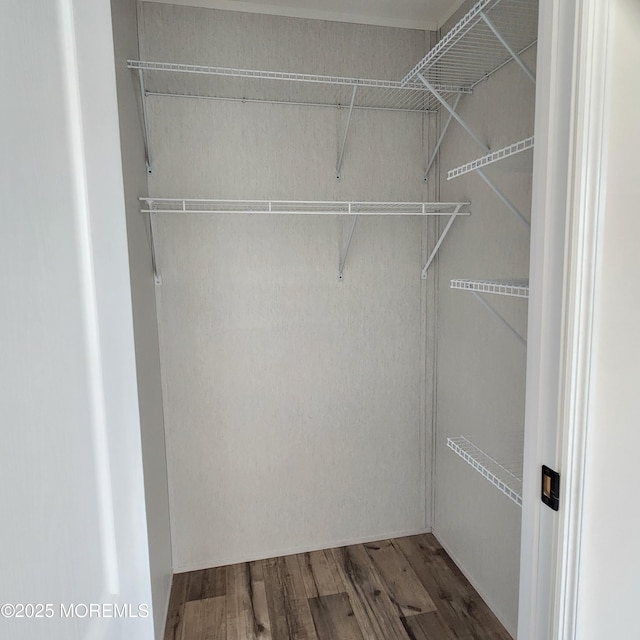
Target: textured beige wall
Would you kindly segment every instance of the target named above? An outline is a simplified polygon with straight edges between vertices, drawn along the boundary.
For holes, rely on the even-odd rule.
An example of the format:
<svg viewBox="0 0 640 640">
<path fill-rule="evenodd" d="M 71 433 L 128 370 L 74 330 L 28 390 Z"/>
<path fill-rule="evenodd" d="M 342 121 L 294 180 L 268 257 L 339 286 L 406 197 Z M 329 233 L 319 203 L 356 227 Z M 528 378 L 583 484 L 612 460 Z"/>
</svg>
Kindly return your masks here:
<svg viewBox="0 0 640 640">
<path fill-rule="evenodd" d="M 526 348 L 505 327 L 469 293 L 450 289 L 451 278 L 526 279 L 528 274 L 530 236 L 527 228 L 503 205 L 478 175 L 470 174 L 447 182 L 446 171 L 485 154 L 461 127 L 453 123 L 442 149 L 441 199 L 460 199 L 472 202 L 473 217 L 454 228 L 440 253 L 437 332 L 438 354 L 434 532 L 511 632 L 515 631 L 517 622 L 521 510 L 445 446 L 448 437 L 463 435 L 505 465 L 521 464 L 523 451 Z M 476 87 L 473 95 L 463 99 L 458 112 L 493 151 L 533 134 L 535 86 L 513 62 L 488 80 Z M 486 168 L 486 173 L 528 219 L 530 215 L 531 167 L 519 155 L 512 161 L 504 161 Z M 526 336 L 527 301 L 489 295 L 488 300 L 521 334 Z M 535 66 L 535 50 L 528 51 L 524 57 L 531 68 Z"/>
<path fill-rule="evenodd" d="M 429 527 L 430 493 L 425 415 L 432 415 L 425 401 L 426 287 L 420 279 L 425 225 L 422 220 L 406 218 L 360 220 L 342 284 L 336 279 L 340 245 L 348 233 L 348 220 L 329 217 L 275 217 L 241 216 L 160 216 L 158 222 L 159 260 L 163 281 L 158 297 L 175 568 L 181 570 L 424 530 Z M 422 200 L 427 192 L 422 177 L 426 155 L 423 132 L 430 119 L 418 114 L 355 112 L 341 182 L 335 181 L 335 167 L 345 110 L 154 97 L 149 99 L 154 163 L 149 192 L 157 196 L 236 198 Z M 147 59 L 397 79 L 424 53 L 427 34 L 422 32 L 145 4 L 141 55 Z M 158 78 L 149 80 L 151 88 L 159 89 Z"/>
</svg>

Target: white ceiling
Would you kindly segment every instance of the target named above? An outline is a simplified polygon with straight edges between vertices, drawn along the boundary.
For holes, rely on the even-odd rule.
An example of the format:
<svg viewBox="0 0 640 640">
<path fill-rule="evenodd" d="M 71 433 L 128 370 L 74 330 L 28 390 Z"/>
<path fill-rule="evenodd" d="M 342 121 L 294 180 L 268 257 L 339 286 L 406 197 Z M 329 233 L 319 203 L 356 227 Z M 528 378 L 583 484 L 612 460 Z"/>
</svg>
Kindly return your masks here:
<svg viewBox="0 0 640 640">
<path fill-rule="evenodd" d="M 433 30 L 440 28 L 461 4 L 465 0 L 246 0 L 150 0 L 150 1 L 256 13 L 261 13 L 294 17 L 309 18 L 377 25 Z"/>
</svg>

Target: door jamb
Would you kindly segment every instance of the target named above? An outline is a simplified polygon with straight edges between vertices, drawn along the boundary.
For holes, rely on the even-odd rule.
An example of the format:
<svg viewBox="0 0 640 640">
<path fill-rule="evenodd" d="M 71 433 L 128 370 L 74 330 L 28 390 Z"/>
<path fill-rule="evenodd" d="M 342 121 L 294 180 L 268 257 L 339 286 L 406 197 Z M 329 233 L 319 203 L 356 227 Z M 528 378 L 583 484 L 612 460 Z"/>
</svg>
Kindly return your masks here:
<svg viewBox="0 0 640 640">
<path fill-rule="evenodd" d="M 518 640 L 574 640 L 580 555 L 586 430 L 586 417 L 591 357 L 591 332 L 594 309 L 595 277 L 594 261 L 599 227 L 603 135 L 606 124 L 606 69 L 608 45 L 608 20 L 614 4 L 607 0 L 540 0 L 540 33 L 538 51 L 531 258 L 524 480 Z M 548 509 L 540 501 L 540 465 L 546 464 L 561 472 L 561 506 L 558 514 Z"/>
</svg>

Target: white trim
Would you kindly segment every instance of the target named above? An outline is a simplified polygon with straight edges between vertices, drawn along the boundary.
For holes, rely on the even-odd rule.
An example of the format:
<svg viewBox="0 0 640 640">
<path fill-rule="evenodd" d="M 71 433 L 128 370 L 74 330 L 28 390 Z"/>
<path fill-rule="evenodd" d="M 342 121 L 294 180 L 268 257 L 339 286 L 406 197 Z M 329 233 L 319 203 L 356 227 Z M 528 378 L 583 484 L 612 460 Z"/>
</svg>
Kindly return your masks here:
<svg viewBox="0 0 640 640">
<path fill-rule="evenodd" d="M 569 181 L 566 280 L 567 287 L 564 334 L 565 341 L 563 369 L 561 373 L 561 446 L 560 466 L 564 472 L 560 495 L 565 507 L 560 513 L 556 558 L 556 609 L 553 622 L 553 639 L 572 640 L 576 637 L 576 630 L 586 454 L 587 422 L 592 350 L 592 334 L 596 280 L 596 257 L 603 196 L 603 143 L 607 120 L 607 70 L 610 15 L 615 4 L 607 0 L 577 0 L 576 20 L 575 73 L 573 89 L 573 104 L 574 120 L 571 133 L 572 171 Z"/>
<path fill-rule="evenodd" d="M 559 400 L 560 355 L 562 348 L 563 286 L 568 168 L 570 160 L 571 83 L 573 62 L 574 3 L 569 1 L 541 0 L 539 16 L 539 43 L 537 54 L 536 116 L 532 200 L 530 278 L 523 479 L 523 506 L 521 544 L 518 640 L 550 640 L 550 622 L 554 598 L 552 587 L 554 583 L 553 548 L 557 522 L 556 514 L 542 504 L 540 498 L 540 470 L 543 463 L 556 468 Z"/>
<path fill-rule="evenodd" d="M 337 548 L 359 544 L 364 544 L 388 539 L 427 534 L 432 532 L 430 528 L 422 528 L 378 533 L 374 535 L 338 540 L 331 540 L 324 543 L 310 546 L 306 545 L 292 547 L 271 549 L 260 553 L 238 555 L 225 557 L 222 561 L 212 565 L 211 561 L 203 560 L 198 562 L 174 565 L 174 574 L 204 569 L 214 566 L 224 566 L 298 554 Z"/>
<path fill-rule="evenodd" d="M 595 273 L 594 266 L 599 211 L 602 134 L 605 122 L 605 67 L 607 44 L 607 19 L 612 4 L 606 0 L 541 0 L 535 137 L 529 319 L 529 354 L 527 366 L 527 385 L 520 594 L 518 640 L 575 640 L 575 621 L 578 578 L 586 424 L 585 416 L 590 368 L 590 346 Z M 561 505 L 558 514 L 543 506 L 539 498 L 540 466 L 544 462 L 561 472 Z"/>
<path fill-rule="evenodd" d="M 241 12 L 307 19 L 315 19 L 329 21 L 413 29 L 428 31 L 436 31 L 442 22 L 419 19 L 367 14 L 354 13 L 271 4 L 238 0 L 146 0 L 151 2 Z"/>
</svg>

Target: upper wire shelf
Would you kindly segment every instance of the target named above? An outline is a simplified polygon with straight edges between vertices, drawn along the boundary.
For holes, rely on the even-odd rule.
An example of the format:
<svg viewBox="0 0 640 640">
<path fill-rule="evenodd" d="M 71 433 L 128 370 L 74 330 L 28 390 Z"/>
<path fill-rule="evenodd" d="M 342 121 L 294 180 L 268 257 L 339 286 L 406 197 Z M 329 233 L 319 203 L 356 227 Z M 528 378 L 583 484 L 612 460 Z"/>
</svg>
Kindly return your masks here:
<svg viewBox="0 0 640 640">
<path fill-rule="evenodd" d="M 534 136 L 522 140 L 467 163 L 459 167 L 449 170 L 447 174 L 447 180 L 451 180 L 457 177 L 482 168 L 486 166 L 529 150 L 534 147 Z"/>
<path fill-rule="evenodd" d="M 498 37 L 496 31 L 500 34 L 510 48 L 519 55 L 534 45 L 537 39 L 538 0 L 480 0 L 406 75 L 402 81 L 402 85 L 410 85 L 419 80 L 421 75 L 434 85 L 452 85 L 471 90 L 480 82 L 486 79 L 511 60 L 513 57 Z"/>
<path fill-rule="evenodd" d="M 481 280 L 459 279 L 452 279 L 450 285 L 452 289 L 466 290 L 481 293 L 486 293 L 512 297 L 525 298 L 529 298 L 529 287 L 528 282 L 522 281 L 497 281 Z"/>
<path fill-rule="evenodd" d="M 329 107 L 349 107 L 353 100 L 353 108 L 416 112 L 436 111 L 438 101 L 421 82 L 404 83 L 397 81 L 271 71 L 229 68 L 181 63 L 127 60 L 128 67 L 145 73 L 145 92 L 148 97 L 156 95 L 247 102 L 256 102 Z M 454 84 L 449 86 L 437 82 L 437 90 L 448 97 L 471 91 Z"/>
<path fill-rule="evenodd" d="M 488 481 L 519 506 L 522 507 L 522 463 L 511 465 L 507 467 L 501 464 L 463 436 L 447 438 L 447 446 L 477 471 Z"/>
<path fill-rule="evenodd" d="M 430 202 L 367 202 L 345 201 L 294 201 L 272 200 L 226 200 L 202 199 L 149 198 L 145 197 L 139 199 L 146 205 L 140 210 L 144 213 L 244 214 L 265 214 L 324 215 L 357 215 L 374 216 L 378 215 L 415 216 L 447 216 L 456 215 L 469 216 L 469 212 L 459 211 L 463 207 L 467 207 L 470 203 Z"/>
</svg>

